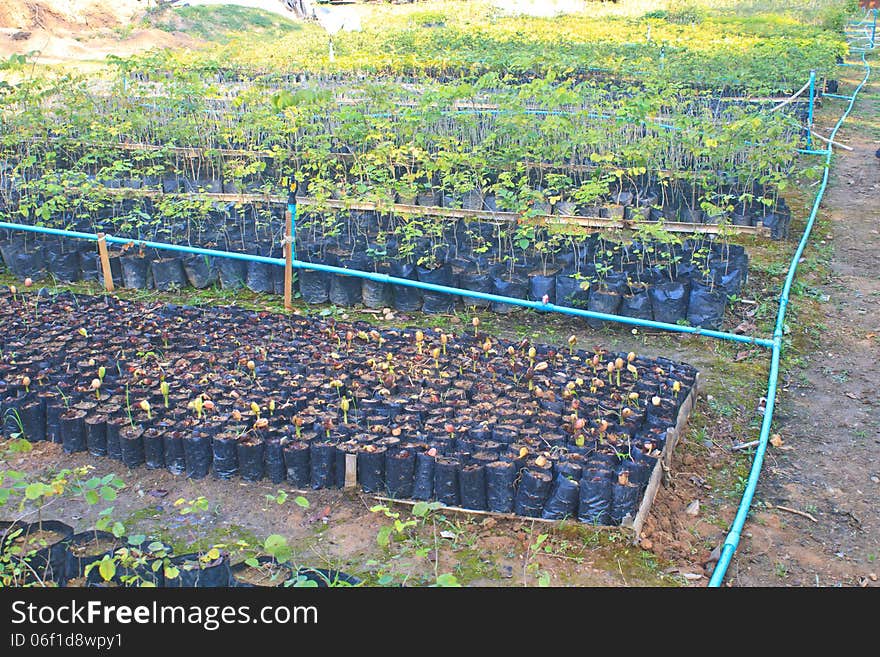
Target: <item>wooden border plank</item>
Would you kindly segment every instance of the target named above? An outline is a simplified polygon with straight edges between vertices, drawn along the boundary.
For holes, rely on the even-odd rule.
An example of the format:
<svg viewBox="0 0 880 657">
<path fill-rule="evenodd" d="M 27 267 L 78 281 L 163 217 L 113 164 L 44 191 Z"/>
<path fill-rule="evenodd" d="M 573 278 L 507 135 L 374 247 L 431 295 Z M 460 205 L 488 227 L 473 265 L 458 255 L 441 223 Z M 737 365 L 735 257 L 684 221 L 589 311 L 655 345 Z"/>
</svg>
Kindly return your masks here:
<svg viewBox="0 0 880 657">
<path fill-rule="evenodd" d="M 517 213 L 497 211 L 473 210 L 393 203 L 385 204 L 337 199 L 318 200 L 311 197 L 297 196 L 297 206 L 364 211 L 386 212 L 404 216 L 413 215 L 446 217 L 460 219 L 478 219 L 501 222 L 523 221 L 523 217 Z M 155 189 L 107 188 L 106 193 L 110 196 L 117 196 L 125 198 L 138 197 L 158 197 L 163 196 L 196 199 L 210 199 L 220 202 L 282 204 L 287 204 L 287 196 L 267 194 L 233 193 L 166 193 Z M 642 221 L 591 216 L 567 215 L 537 215 L 528 219 L 543 225 L 576 226 L 613 230 L 636 230 Z M 717 234 L 722 230 L 722 226 L 715 224 L 696 224 L 681 222 L 663 222 L 664 228 L 671 232 Z M 761 237 L 771 237 L 771 230 L 763 226 L 738 226 L 728 225 L 724 229 L 735 234 L 755 235 Z M 609 206 L 617 209 L 623 206 Z"/>
<path fill-rule="evenodd" d="M 700 374 L 698 371 L 694 385 L 680 407 L 675 427 L 668 429 L 663 451 L 654 468 L 643 496 L 638 512 L 629 525 L 624 524 L 620 526 L 628 526 L 632 529 L 634 536 L 634 544 L 638 544 L 641 531 L 654 502 L 665 472 L 670 466 L 672 454 L 684 429 L 695 404 L 697 394 L 702 383 Z"/>
</svg>

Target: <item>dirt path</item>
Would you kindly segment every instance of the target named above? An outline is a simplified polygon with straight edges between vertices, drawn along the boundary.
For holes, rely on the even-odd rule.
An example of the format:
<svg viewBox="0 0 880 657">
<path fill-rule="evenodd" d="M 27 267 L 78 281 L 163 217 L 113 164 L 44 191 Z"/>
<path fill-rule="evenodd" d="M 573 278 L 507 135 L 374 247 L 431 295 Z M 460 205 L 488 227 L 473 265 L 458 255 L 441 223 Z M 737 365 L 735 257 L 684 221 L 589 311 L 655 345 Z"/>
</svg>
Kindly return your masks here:
<svg viewBox="0 0 880 657">
<path fill-rule="evenodd" d="M 855 150 L 840 152 L 833 165 L 831 182 L 826 195 L 815 240 L 831 239 L 833 253 L 823 278 L 804 282 L 816 287 L 824 304 L 824 326 L 815 327 L 821 332 L 820 349 L 810 354 L 796 354 L 782 380 L 783 391 L 775 429 L 784 436 L 786 450 L 770 450 L 758 490 L 758 503 L 744 530 L 743 541 L 727 576 L 734 585 L 771 586 L 879 586 L 880 524 L 880 464 L 876 457 L 880 440 L 880 396 L 876 390 L 880 375 L 880 282 L 880 163 L 874 154 L 880 144 L 880 81 L 875 68 L 848 121 L 837 137 Z M 849 68 L 843 93 L 850 93 L 862 73 L 861 68 Z M 769 506 L 781 505 L 811 514 L 816 521 Z"/>
</svg>

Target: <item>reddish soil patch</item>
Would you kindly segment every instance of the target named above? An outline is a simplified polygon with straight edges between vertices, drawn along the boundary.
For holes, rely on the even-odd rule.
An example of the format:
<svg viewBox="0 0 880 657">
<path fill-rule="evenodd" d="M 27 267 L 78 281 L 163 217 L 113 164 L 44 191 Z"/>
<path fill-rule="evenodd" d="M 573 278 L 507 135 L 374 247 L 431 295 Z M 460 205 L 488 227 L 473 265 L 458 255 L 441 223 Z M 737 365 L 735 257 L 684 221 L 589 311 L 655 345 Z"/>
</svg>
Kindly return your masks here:
<svg viewBox="0 0 880 657">
<path fill-rule="evenodd" d="M 823 279 L 800 278 L 823 294 L 825 314 L 818 351 L 798 355 L 806 362 L 785 372 L 777 426 L 785 441 L 784 449 L 770 451 L 758 490 L 758 499 L 765 503 L 763 511 L 754 511 L 745 528 L 742 544 L 727 577 L 734 585 L 878 586 L 880 543 L 880 468 L 876 459 L 880 436 L 880 397 L 876 394 L 880 375 L 880 280 L 876 277 L 880 261 L 880 206 L 877 201 L 880 188 L 880 163 L 875 156 L 880 140 L 880 84 L 874 81 L 865 86 L 837 139 L 853 148 L 852 152 L 838 149 L 821 215 L 830 227 L 818 226 L 811 249 L 829 240 L 834 250 Z M 842 81 L 843 93 L 850 93 L 863 74 L 861 68 L 851 68 L 851 77 Z M 777 504 L 810 514 L 816 521 L 778 508 Z M 828 115 L 841 111 L 839 100 Z"/>
</svg>

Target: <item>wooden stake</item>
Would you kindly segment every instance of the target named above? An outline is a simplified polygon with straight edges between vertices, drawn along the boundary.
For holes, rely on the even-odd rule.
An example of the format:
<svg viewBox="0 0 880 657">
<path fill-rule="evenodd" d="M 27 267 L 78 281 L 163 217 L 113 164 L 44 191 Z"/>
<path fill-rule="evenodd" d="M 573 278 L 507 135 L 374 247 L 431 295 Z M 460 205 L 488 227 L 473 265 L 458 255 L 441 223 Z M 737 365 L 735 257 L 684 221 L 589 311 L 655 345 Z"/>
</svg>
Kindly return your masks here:
<svg viewBox="0 0 880 657">
<path fill-rule="evenodd" d="M 285 230 L 285 260 L 284 283 L 284 308 L 288 311 L 292 310 L 292 247 L 293 243 L 292 226 L 292 213 L 288 209 L 285 214 L 286 221 Z"/>
<path fill-rule="evenodd" d="M 98 247 L 104 281 L 104 287 L 107 292 L 114 292 L 114 284 L 110 265 L 109 256 L 104 233 L 98 233 Z"/>
<path fill-rule="evenodd" d="M 345 473 L 344 488 L 353 488 L 357 486 L 356 466 L 357 462 L 357 453 L 345 453 Z"/>
</svg>

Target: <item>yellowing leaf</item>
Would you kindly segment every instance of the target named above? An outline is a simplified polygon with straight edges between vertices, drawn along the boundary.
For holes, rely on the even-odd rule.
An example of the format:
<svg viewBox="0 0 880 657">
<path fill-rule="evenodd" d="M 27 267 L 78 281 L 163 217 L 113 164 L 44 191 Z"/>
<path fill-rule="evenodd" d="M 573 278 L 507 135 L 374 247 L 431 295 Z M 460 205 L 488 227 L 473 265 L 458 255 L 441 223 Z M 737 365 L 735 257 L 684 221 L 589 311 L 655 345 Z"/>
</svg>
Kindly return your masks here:
<svg viewBox="0 0 880 657">
<path fill-rule="evenodd" d="M 108 581 L 112 580 L 116 573 L 116 567 L 112 558 L 105 556 L 100 563 L 99 568 L 99 573 L 104 581 Z"/>
</svg>

